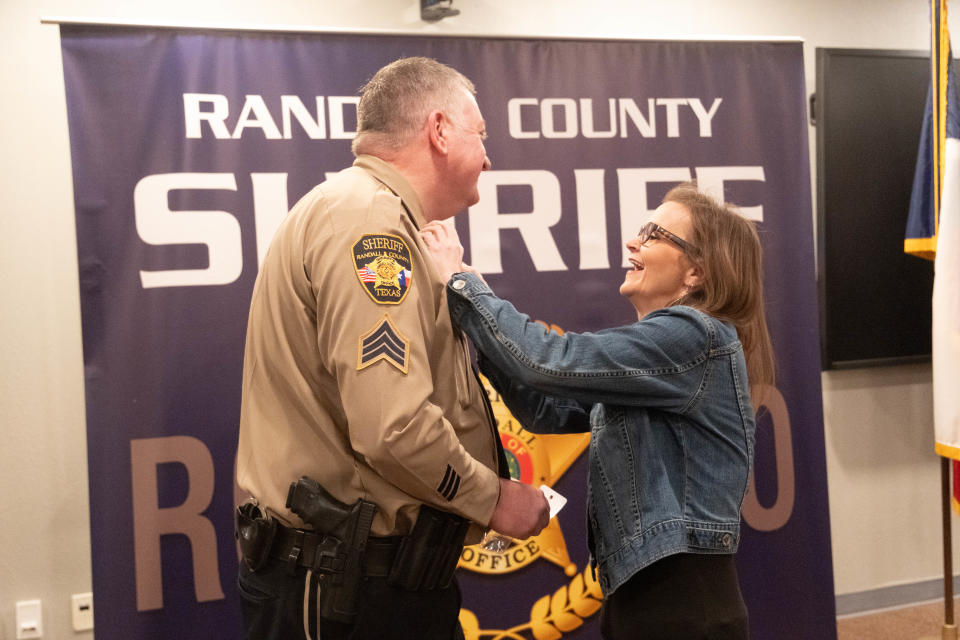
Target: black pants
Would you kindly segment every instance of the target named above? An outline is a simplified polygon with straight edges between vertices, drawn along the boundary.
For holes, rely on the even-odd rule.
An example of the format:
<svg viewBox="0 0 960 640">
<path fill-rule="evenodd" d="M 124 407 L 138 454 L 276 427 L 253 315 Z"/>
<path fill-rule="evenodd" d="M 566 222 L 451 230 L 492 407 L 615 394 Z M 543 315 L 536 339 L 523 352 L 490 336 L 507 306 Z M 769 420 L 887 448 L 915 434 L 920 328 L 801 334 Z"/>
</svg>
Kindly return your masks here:
<svg viewBox="0 0 960 640">
<path fill-rule="evenodd" d="M 292 576 L 282 561 L 273 560 L 254 574 L 241 562 L 238 581 L 246 640 L 455 640 L 463 637 L 458 619 L 461 603 L 460 591 L 455 579 L 447 589 L 418 592 L 411 592 L 388 585 L 385 578 L 369 578 L 364 581 L 356 621 L 351 625 L 318 618 L 316 614 L 316 587 L 311 589 L 307 571 L 300 567 Z"/>
<path fill-rule="evenodd" d="M 733 555 L 677 554 L 662 559 L 638 572 L 605 599 L 601 612 L 601 633 L 605 640 L 746 640 L 749 636 L 748 613 L 740 591 Z"/>
</svg>

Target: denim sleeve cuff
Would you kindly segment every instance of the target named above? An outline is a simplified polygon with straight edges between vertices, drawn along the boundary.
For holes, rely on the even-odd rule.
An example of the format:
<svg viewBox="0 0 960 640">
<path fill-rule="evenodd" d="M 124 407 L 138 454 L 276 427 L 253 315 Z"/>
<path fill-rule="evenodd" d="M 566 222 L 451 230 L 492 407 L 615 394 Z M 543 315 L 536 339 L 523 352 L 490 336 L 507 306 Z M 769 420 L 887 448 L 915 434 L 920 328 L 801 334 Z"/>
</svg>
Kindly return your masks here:
<svg viewBox="0 0 960 640">
<path fill-rule="evenodd" d="M 469 299 L 479 295 L 492 293 L 492 291 L 480 277 L 472 273 L 466 272 L 459 272 L 452 275 L 447 285 L 448 291 L 448 295 L 452 294 Z"/>
<path fill-rule="evenodd" d="M 459 325 L 459 321 L 467 307 L 471 307 L 473 299 L 477 296 L 487 294 L 492 294 L 492 291 L 481 278 L 474 274 L 467 272 L 453 273 L 447 284 L 448 306 L 451 318 L 455 325 Z"/>
<path fill-rule="evenodd" d="M 448 287 L 458 294 L 469 296 L 469 294 L 476 293 L 488 293 L 492 292 L 491 290 L 480 277 L 475 274 L 468 272 L 459 272 L 453 274 L 448 283 Z"/>
</svg>

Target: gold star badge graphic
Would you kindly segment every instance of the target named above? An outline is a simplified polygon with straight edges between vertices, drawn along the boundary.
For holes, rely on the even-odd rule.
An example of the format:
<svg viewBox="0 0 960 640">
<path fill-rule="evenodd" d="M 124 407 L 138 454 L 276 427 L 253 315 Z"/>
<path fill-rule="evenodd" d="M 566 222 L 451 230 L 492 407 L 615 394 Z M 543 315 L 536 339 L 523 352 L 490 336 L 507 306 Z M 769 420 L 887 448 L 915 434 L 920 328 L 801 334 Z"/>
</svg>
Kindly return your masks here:
<svg viewBox="0 0 960 640">
<path fill-rule="evenodd" d="M 402 271 L 402 267 L 392 258 L 380 256 L 365 266 L 376 274 L 375 288 L 384 287 L 392 287 L 397 289 L 401 288 L 399 281 L 398 274 Z"/>
<path fill-rule="evenodd" d="M 513 417 L 497 393 L 486 379 L 481 377 L 490 400 L 512 477 L 535 487 L 544 484 L 551 486 L 566 472 L 588 446 L 590 433 L 563 435 L 534 434 L 525 430 Z M 479 544 L 464 548 L 459 566 L 475 572 L 487 574 L 502 574 L 511 572 L 528 565 L 541 557 L 561 567 L 569 577 L 579 570 L 571 561 L 558 517 L 555 516 L 540 534 L 524 540 L 509 540 L 508 544 L 498 549 L 486 548 Z"/>
</svg>

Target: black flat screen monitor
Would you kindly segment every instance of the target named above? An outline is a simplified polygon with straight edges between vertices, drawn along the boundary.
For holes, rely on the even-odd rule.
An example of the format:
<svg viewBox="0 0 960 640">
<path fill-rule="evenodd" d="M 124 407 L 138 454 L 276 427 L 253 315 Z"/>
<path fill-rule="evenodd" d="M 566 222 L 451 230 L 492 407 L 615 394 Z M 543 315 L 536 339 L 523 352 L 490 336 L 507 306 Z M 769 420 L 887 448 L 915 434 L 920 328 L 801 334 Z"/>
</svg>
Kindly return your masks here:
<svg viewBox="0 0 960 640">
<path fill-rule="evenodd" d="M 811 101 L 817 141 L 817 221 L 818 285 L 820 297 L 822 368 L 833 369 L 929 361 L 931 350 L 931 301 L 933 278 L 932 262 L 903 253 L 903 241 L 926 98 L 930 81 L 929 53 L 921 51 L 816 48 L 817 77 L 816 92 Z"/>
</svg>

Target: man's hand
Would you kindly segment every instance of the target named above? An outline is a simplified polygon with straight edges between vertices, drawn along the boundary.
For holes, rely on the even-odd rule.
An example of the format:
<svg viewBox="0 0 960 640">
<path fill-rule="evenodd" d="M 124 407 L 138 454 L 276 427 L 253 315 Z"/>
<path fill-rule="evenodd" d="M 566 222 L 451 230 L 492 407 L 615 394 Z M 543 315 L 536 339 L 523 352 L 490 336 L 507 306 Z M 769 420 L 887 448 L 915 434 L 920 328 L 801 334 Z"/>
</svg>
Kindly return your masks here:
<svg viewBox="0 0 960 640">
<path fill-rule="evenodd" d="M 500 496 L 489 524 L 490 528 L 499 533 L 518 539 L 524 539 L 539 533 L 549 523 L 549 505 L 542 492 L 528 484 L 500 478 Z"/>
</svg>

